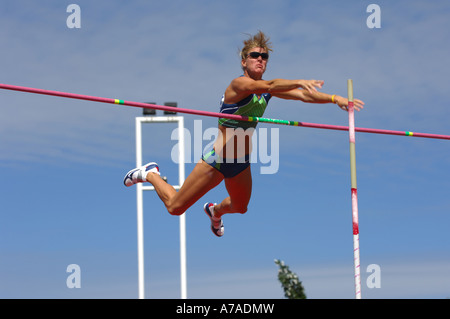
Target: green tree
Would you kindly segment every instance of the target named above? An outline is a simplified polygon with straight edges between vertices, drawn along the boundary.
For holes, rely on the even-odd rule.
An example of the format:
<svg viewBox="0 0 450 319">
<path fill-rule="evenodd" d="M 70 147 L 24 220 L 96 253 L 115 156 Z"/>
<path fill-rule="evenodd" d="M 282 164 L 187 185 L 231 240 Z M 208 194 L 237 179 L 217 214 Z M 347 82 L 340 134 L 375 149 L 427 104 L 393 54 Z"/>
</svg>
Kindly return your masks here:
<svg viewBox="0 0 450 319">
<path fill-rule="evenodd" d="M 307 298 L 305 293 L 302 284 L 297 275 L 290 270 L 288 266 L 283 263 L 285 262 L 275 259 L 275 263 L 279 266 L 278 274 L 278 278 L 284 290 L 284 294 L 286 298 L 291 299 L 305 299 Z"/>
</svg>

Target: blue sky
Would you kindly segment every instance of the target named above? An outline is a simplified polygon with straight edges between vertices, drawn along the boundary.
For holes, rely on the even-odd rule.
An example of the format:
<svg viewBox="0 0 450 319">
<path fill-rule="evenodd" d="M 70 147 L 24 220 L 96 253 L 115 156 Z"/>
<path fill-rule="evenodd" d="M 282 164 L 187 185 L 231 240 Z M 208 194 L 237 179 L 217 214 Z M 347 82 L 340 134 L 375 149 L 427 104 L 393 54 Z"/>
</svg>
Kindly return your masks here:
<svg viewBox="0 0 450 319">
<path fill-rule="evenodd" d="M 356 126 L 444 134 L 449 134 L 448 83 L 450 42 L 450 4 L 446 1 L 320 1 L 163 1 L 18 1 L 0 3 L 1 83 L 136 101 L 177 101 L 180 107 L 217 111 L 220 98 L 229 81 L 241 73 L 237 52 L 246 34 L 262 30 L 271 37 L 274 47 L 265 78 L 324 79 L 323 92 L 346 95 L 347 78 L 353 79 L 355 96 L 367 103 L 364 111 L 356 114 Z M 136 189 L 122 186 L 123 175 L 135 165 L 135 118 L 143 113 L 139 109 L 2 90 L 0 94 L 0 170 L 2 178 L 0 220 L 0 298 L 138 298 L 137 268 Z M 284 298 L 273 259 L 283 259 L 303 282 L 308 298 L 354 298 L 353 251 L 350 192 L 350 170 L 347 133 L 294 127 L 279 127 L 279 168 L 276 174 L 260 174 L 261 163 L 253 164 L 253 192 L 248 214 L 224 216 L 225 237 L 215 238 L 202 208 L 205 201 L 221 201 L 226 195 L 223 183 L 187 210 L 187 298 Z M 450 235 L 450 201 L 448 197 L 450 160 L 449 141 L 357 133 L 356 146 L 363 298 L 450 298 Z M 146 298 L 180 298 L 178 218 L 168 214 L 154 192 L 144 193 Z M 347 114 L 331 104 L 317 105 L 272 99 L 264 117 L 347 126 Z M 177 166 L 171 159 L 173 126 L 146 126 L 144 132 L 144 161 L 157 161 L 169 181 L 177 180 Z M 81 29 L 68 29 L 66 7 L 73 2 L 81 7 Z M 372 2 L 381 7 L 381 29 L 367 28 L 367 7 Z M 66 266 L 77 263 L 81 270 L 81 288 L 68 289 Z M 371 263 L 381 266 L 381 288 L 367 288 L 366 281 L 370 274 L 366 270 Z M 192 131 L 194 120 L 200 120 L 204 129 L 216 126 L 216 119 L 185 115 L 185 126 Z M 187 163 L 185 172 L 190 173 L 194 164 Z M 273 128 L 268 124 L 259 124 L 260 128 Z"/>
</svg>

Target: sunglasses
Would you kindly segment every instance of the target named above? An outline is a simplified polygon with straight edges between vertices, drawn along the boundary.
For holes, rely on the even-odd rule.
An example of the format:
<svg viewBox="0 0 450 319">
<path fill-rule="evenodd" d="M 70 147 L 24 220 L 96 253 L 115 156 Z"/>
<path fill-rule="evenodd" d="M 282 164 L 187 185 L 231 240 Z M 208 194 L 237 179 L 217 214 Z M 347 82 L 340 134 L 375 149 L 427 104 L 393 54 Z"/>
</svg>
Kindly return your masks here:
<svg viewBox="0 0 450 319">
<path fill-rule="evenodd" d="M 251 52 L 247 55 L 254 59 L 256 59 L 260 57 L 264 60 L 267 60 L 269 58 L 269 54 L 267 53 L 253 52 Z"/>
</svg>

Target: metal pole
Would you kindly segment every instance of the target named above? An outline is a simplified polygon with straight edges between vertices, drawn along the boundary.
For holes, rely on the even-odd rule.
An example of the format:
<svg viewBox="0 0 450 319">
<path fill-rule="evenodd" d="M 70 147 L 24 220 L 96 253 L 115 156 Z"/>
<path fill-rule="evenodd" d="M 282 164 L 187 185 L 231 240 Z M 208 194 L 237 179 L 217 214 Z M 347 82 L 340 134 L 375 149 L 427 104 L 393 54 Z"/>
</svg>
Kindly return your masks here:
<svg viewBox="0 0 450 319">
<path fill-rule="evenodd" d="M 352 211 L 353 236 L 354 254 L 354 265 L 355 287 L 355 295 L 356 299 L 361 299 L 361 287 L 360 264 L 359 235 L 358 209 L 357 194 L 356 162 L 355 147 L 355 132 L 354 115 L 353 92 L 353 84 L 351 79 L 348 79 L 348 105 L 349 127 L 350 156 L 351 178 L 351 189 Z"/>
<path fill-rule="evenodd" d="M 182 214 L 179 218 L 180 218 L 180 253 L 181 291 L 181 299 L 187 299 L 187 280 L 186 257 L 186 214 Z M 184 166 L 185 159 L 184 130 L 184 117 L 180 117 L 178 124 L 179 144 L 179 184 L 180 188 L 183 184 L 185 179 L 185 164 Z"/>
<path fill-rule="evenodd" d="M 177 190 L 179 190 L 184 182 L 185 178 L 185 166 L 184 162 L 185 152 L 184 129 L 184 117 L 180 116 L 170 116 L 166 117 L 136 117 L 136 163 L 137 167 L 142 166 L 142 123 L 169 123 L 178 122 L 178 137 L 179 141 L 178 145 L 179 149 L 178 159 L 179 165 L 179 185 L 171 185 Z M 144 299 L 144 241 L 143 237 L 144 232 L 143 227 L 143 191 L 154 190 L 156 189 L 152 186 L 148 186 L 141 183 L 136 183 L 137 191 L 138 229 L 138 263 L 139 297 L 140 299 Z M 186 220 L 185 213 L 179 217 L 180 245 L 180 252 L 181 296 L 182 299 L 187 299 L 187 283 L 186 250 Z"/>
<path fill-rule="evenodd" d="M 138 183 L 136 186 L 137 194 L 137 233 L 138 267 L 138 291 L 139 299 L 145 299 L 144 270 L 144 240 L 143 217 L 143 193 L 142 184 Z M 141 123 L 136 117 L 136 167 L 142 166 L 142 132 Z"/>
</svg>

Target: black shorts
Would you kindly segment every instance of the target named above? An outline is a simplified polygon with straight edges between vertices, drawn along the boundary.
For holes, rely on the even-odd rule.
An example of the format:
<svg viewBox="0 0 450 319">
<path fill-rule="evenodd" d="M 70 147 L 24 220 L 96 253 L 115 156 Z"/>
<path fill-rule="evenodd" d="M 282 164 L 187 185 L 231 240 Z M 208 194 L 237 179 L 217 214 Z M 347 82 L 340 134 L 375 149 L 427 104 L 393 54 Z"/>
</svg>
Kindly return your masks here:
<svg viewBox="0 0 450 319">
<path fill-rule="evenodd" d="M 212 167 L 216 169 L 223 174 L 225 178 L 230 178 L 236 176 L 250 166 L 250 155 L 246 155 L 246 156 L 242 158 L 232 159 L 223 159 L 217 155 L 214 149 L 206 153 L 202 156 L 202 160 L 204 161 Z"/>
</svg>

